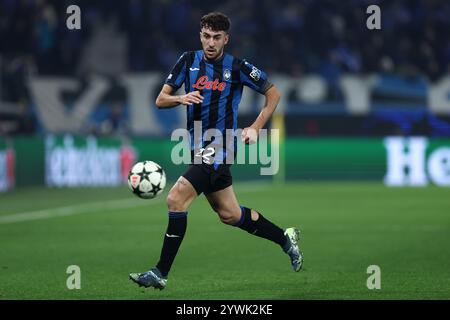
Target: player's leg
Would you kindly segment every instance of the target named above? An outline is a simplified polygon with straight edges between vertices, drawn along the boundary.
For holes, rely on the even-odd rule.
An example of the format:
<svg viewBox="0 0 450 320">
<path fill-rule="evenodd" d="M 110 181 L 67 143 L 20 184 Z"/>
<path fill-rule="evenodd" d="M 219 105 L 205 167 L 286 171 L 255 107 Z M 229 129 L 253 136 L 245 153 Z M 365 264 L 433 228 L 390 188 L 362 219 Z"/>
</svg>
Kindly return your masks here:
<svg viewBox="0 0 450 320">
<path fill-rule="evenodd" d="M 286 243 L 286 238 L 283 230 L 265 218 L 259 213 L 256 211 L 243 206 L 240 206 L 237 200 L 232 186 L 227 187 L 227 188 L 207 194 L 206 196 L 212 208 L 218 215 L 222 222 L 226 224 L 238 227 L 252 234 L 273 241 L 283 247 Z"/>
<path fill-rule="evenodd" d="M 164 238 L 163 246 L 161 252 L 160 259 L 156 267 L 160 270 L 162 275 L 166 277 L 168 274 L 185 234 L 187 226 L 187 210 L 192 201 L 196 198 L 197 194 L 191 183 L 185 178 L 181 176 L 171 189 L 167 197 L 168 217 L 169 219 L 167 229 Z"/>
<path fill-rule="evenodd" d="M 169 219 L 159 260 L 155 268 L 141 274 L 130 274 L 130 279 L 142 286 L 163 289 L 166 285 L 167 281 L 167 277 L 185 234 L 187 226 L 187 210 L 192 201 L 197 197 L 197 192 L 189 181 L 185 177 L 181 176 L 169 192 L 167 197 L 168 215 Z"/>
<path fill-rule="evenodd" d="M 280 245 L 285 252 L 290 256 L 292 265 L 296 272 L 301 269 L 303 258 L 298 246 L 299 234 L 298 230 L 294 228 L 282 229 L 267 219 L 260 213 L 255 210 L 239 205 L 232 186 L 231 185 L 223 189 L 205 195 L 214 211 L 217 212 L 222 222 L 242 229 L 253 235 L 270 240 Z"/>
</svg>

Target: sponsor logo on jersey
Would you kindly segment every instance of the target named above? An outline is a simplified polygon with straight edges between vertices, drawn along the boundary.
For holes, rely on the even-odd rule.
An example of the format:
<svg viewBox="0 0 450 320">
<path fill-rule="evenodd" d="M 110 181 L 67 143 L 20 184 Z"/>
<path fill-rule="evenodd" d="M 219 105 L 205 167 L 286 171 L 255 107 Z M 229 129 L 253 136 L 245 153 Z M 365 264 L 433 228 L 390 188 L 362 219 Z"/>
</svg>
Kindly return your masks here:
<svg viewBox="0 0 450 320">
<path fill-rule="evenodd" d="M 219 79 L 214 79 L 214 81 L 210 81 L 208 77 L 209 76 L 203 76 L 198 79 L 196 83 L 191 86 L 195 89 L 201 90 L 206 89 L 223 91 L 226 87 L 226 83 L 224 82 L 219 82 Z"/>
</svg>

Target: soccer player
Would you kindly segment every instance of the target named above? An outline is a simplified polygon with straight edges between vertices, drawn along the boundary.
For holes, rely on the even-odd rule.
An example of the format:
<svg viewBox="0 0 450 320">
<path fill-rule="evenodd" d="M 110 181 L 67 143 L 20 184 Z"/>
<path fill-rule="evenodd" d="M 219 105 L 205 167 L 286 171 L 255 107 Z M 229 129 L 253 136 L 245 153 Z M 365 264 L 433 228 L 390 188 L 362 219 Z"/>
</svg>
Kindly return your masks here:
<svg viewBox="0 0 450 320">
<path fill-rule="evenodd" d="M 273 113 L 280 99 L 280 93 L 276 86 L 269 82 L 266 74 L 245 60 L 241 60 L 223 51 L 229 40 L 230 19 L 220 12 L 213 12 L 202 17 L 200 23 L 200 38 L 202 50 L 183 53 L 168 76 L 156 101 L 157 108 L 170 108 L 181 104 L 187 107 L 187 127 L 190 133 L 192 163 L 171 189 L 167 197 L 168 213 L 169 220 L 159 260 L 155 267 L 146 272 L 130 274 L 130 279 L 141 286 L 162 289 L 166 286 L 170 269 L 184 237 L 187 225 L 187 210 L 194 199 L 203 192 L 213 210 L 219 215 L 220 220 L 226 224 L 242 229 L 255 236 L 267 239 L 279 245 L 289 257 L 294 271 L 300 271 L 303 261 L 303 256 L 299 248 L 299 230 L 295 228 L 282 229 L 270 221 L 257 211 L 239 204 L 233 189 L 229 157 L 233 158 L 236 150 L 236 136 L 227 135 L 227 129 L 237 129 L 237 111 L 244 85 L 264 95 L 265 103 L 259 115 L 250 127 L 243 129 L 241 138 L 244 143 L 255 143 L 258 131 L 262 129 Z M 203 140 L 203 135 L 207 129 L 218 129 L 224 139 Z M 201 121 L 201 134 L 199 139 L 194 132 L 194 126 L 196 121 Z M 174 95 L 184 82 L 186 95 Z"/>
</svg>

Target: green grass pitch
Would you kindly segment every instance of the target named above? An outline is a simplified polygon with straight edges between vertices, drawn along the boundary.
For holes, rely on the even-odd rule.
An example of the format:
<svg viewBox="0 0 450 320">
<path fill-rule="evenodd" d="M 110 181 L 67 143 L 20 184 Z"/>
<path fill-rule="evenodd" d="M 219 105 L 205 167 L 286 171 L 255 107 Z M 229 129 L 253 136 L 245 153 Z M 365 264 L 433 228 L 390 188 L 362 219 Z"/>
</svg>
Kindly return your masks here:
<svg viewBox="0 0 450 320">
<path fill-rule="evenodd" d="M 140 200 L 130 193 L 126 187 L 109 189 L 101 188 L 64 189 L 27 188 L 0 195 L 0 299 L 450 299 L 450 190 L 445 188 L 388 188 L 379 183 L 290 183 L 284 186 L 240 184 L 235 187 L 240 203 L 256 209 L 281 227 L 298 226 L 302 232 L 302 247 L 305 257 L 304 270 L 297 273 L 292 271 L 288 258 L 279 247 L 266 240 L 254 237 L 239 229 L 222 224 L 209 207 L 203 196 L 196 200 L 189 210 L 187 233 L 169 277 L 168 287 L 163 291 L 139 288 L 128 279 L 128 273 L 144 271 L 157 262 L 167 222 L 167 211 L 163 196 L 153 200 Z M 78 265 L 81 269 L 81 290 L 69 290 L 66 286 L 68 265 Z M 369 265 L 378 265 L 381 270 L 381 290 L 369 290 L 366 285 Z"/>
</svg>

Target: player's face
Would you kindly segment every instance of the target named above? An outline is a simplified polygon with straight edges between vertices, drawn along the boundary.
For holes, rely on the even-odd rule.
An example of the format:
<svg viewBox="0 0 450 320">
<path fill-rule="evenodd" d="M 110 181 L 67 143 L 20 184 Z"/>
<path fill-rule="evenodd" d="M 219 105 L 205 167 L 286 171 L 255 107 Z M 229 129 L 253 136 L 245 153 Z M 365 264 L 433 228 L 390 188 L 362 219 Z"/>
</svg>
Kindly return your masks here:
<svg viewBox="0 0 450 320">
<path fill-rule="evenodd" d="M 224 46 L 228 43 L 229 36 L 226 32 L 222 31 L 212 31 L 211 29 L 203 28 L 200 32 L 200 38 L 205 56 L 207 59 L 214 60 L 221 57 L 223 53 Z"/>
</svg>

